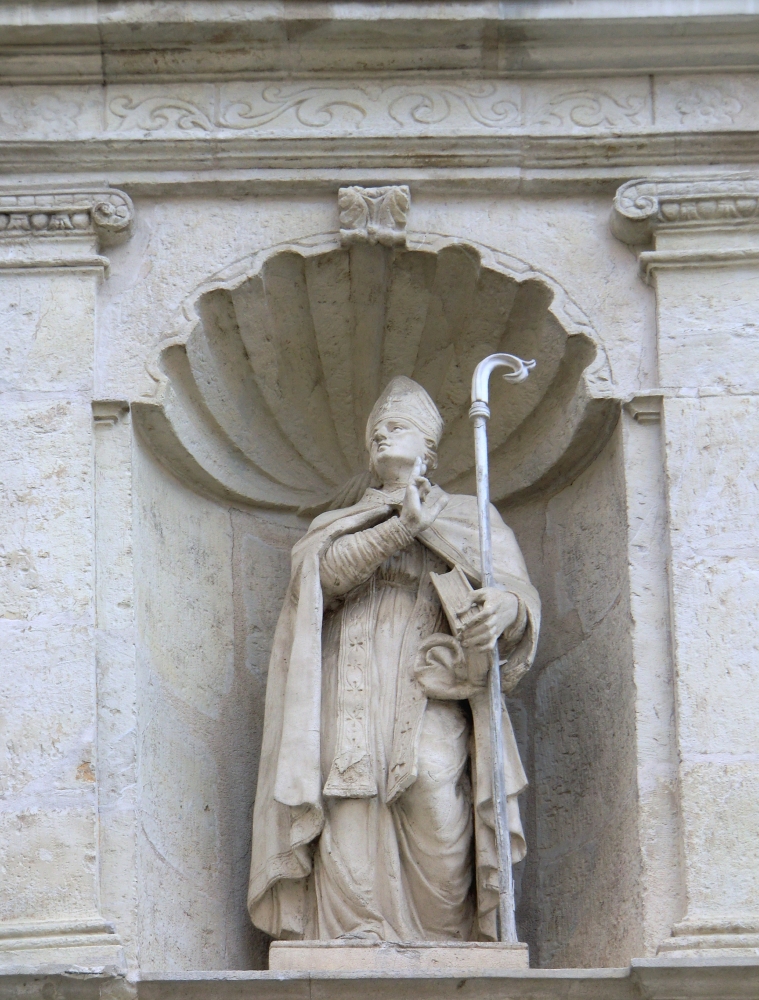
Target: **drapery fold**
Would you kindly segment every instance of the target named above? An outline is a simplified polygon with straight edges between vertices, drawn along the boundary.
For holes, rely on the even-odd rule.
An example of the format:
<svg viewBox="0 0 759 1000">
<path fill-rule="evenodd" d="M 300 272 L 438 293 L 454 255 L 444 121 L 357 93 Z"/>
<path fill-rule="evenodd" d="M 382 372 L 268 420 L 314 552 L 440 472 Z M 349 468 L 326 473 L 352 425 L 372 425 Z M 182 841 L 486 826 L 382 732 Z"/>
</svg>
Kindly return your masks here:
<svg viewBox="0 0 759 1000">
<path fill-rule="evenodd" d="M 252 922 L 276 938 L 304 937 L 313 923 L 312 842 L 319 836 L 324 822 L 323 789 L 328 776 L 322 773 L 322 633 L 324 602 L 320 577 L 320 558 L 338 537 L 360 531 L 396 515 L 399 506 L 378 490 L 368 489 L 356 506 L 320 515 L 293 549 L 291 579 L 275 635 L 267 685 L 264 734 L 253 822 L 253 840 L 248 902 Z M 486 689 L 469 697 L 473 722 L 472 784 L 473 788 L 478 925 L 478 937 L 494 939 L 498 884 L 492 802 L 492 770 Z M 540 603 L 513 535 L 493 507 L 492 530 L 495 584 L 516 594 L 526 609 L 527 623 L 522 638 L 506 657 L 502 674 L 514 684 L 533 661 L 539 627 Z M 479 586 L 479 541 L 476 500 L 467 496 L 450 496 L 443 512 L 417 539 L 450 566 L 460 565 L 474 586 Z M 393 737 L 388 780 L 388 799 L 398 799 L 417 779 L 415 747 L 427 700 L 410 668 L 402 672 L 398 701 L 399 721 Z M 504 750 L 513 861 L 523 858 L 525 847 L 516 797 L 527 784 L 508 717 L 504 708 Z M 404 655 L 413 662 L 412 649 Z"/>
</svg>

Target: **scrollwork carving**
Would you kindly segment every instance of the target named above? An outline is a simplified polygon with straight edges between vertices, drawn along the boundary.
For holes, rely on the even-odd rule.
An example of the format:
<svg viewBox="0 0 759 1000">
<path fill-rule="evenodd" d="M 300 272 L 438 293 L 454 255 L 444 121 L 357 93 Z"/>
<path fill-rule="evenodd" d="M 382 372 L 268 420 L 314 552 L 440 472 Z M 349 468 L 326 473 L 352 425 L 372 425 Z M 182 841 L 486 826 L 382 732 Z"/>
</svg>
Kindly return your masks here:
<svg viewBox="0 0 759 1000">
<path fill-rule="evenodd" d="M 511 89 L 507 93 L 497 84 L 483 81 L 464 84 L 425 82 L 410 86 L 378 81 L 359 85 L 339 82 L 324 85 L 250 84 L 243 93 L 236 87 L 233 98 L 223 87 L 219 89 L 215 112 L 181 97 L 153 96 L 140 100 L 132 95 L 120 95 L 110 99 L 109 110 L 117 121 L 117 129 L 154 132 L 170 129 L 185 131 L 259 130 L 290 114 L 306 129 L 324 129 L 335 124 L 339 113 L 350 118 L 348 123 L 358 128 L 368 119 L 375 123 L 382 121 L 403 128 L 441 124 L 457 111 L 487 129 L 519 127 L 522 119 L 519 104 Z"/>
<path fill-rule="evenodd" d="M 584 89 L 579 89 L 556 95 L 541 108 L 536 118 L 536 125 L 544 127 L 563 127 L 569 124 L 582 129 L 617 128 L 633 125 L 640 126 L 644 124 L 643 118 L 646 107 L 645 98 L 639 95 L 628 95 L 616 97 L 607 92 Z"/>
<path fill-rule="evenodd" d="M 359 83 L 338 80 L 319 84 L 279 83 L 218 84 L 204 95 L 190 89 L 181 93 L 144 95 L 140 89 L 112 96 L 108 104 L 111 130 L 157 133 L 168 131 L 206 133 L 217 132 L 277 131 L 299 127 L 312 131 L 393 133 L 432 130 L 444 124 L 446 128 L 488 133 L 536 129 L 563 132 L 576 129 L 629 129 L 647 124 L 650 110 L 647 98 L 639 93 L 617 92 L 588 86 L 556 91 L 553 85 L 534 107 L 523 107 L 522 88 L 512 82 L 483 80 L 457 82 L 425 79 L 401 83 L 380 79 Z"/>
</svg>

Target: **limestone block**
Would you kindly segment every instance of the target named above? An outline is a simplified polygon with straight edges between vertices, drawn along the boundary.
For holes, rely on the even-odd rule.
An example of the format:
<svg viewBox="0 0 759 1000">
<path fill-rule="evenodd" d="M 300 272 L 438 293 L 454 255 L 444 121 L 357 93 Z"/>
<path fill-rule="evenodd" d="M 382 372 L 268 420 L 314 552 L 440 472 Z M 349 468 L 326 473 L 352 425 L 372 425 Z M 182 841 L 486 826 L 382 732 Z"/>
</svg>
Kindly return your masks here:
<svg viewBox="0 0 759 1000">
<path fill-rule="evenodd" d="M 713 753 L 694 759 L 686 759 L 681 770 L 682 793 L 687 857 L 686 878 L 689 917 L 693 921 L 702 916 L 705 922 L 719 917 L 740 924 L 740 918 L 755 925 L 759 895 L 759 866 L 756 862 L 756 846 L 759 829 L 756 804 L 759 793 L 759 767 L 755 760 L 735 755 Z"/>
<path fill-rule="evenodd" d="M 89 614 L 92 595 L 92 516 L 91 417 L 88 404 L 65 397 L 14 396 L 7 392 L 0 401 L 0 419 L 6 444 L 3 459 L 3 501 L 5 513 L 4 551 L 0 569 L 2 576 L 4 618 L 57 624 Z"/>
<path fill-rule="evenodd" d="M 756 611 L 748 596 L 759 583 L 759 564 L 755 539 L 758 508 L 755 487 L 759 469 L 754 441 L 759 433 L 759 404 L 754 396 L 666 400 L 664 406 L 670 518 L 671 569 L 674 610 L 674 639 L 678 668 L 678 711 L 681 752 L 687 755 L 750 755 L 759 752 L 759 731 L 754 723 L 756 712 L 754 673 L 759 659 L 756 634 Z"/>
<path fill-rule="evenodd" d="M 0 702 L 2 706 L 2 731 L 7 764 L 0 775 L 0 786 L 7 806 L 16 801 L 20 808 L 32 808 L 34 803 L 54 807 L 61 801 L 83 799 L 88 808 L 93 804 L 95 773 L 93 699 L 94 687 L 92 627 L 86 624 L 34 627 L 27 622 L 0 619 L 4 665 L 0 683 Z"/>
<path fill-rule="evenodd" d="M 755 802 L 759 778 L 755 672 L 758 658 L 755 607 L 748 597 L 759 584 L 755 531 L 758 510 L 756 499 L 756 450 L 753 443 L 759 430 L 759 410 L 755 396 L 714 396 L 698 399 L 666 399 L 664 408 L 671 533 L 671 565 L 674 629 L 673 636 L 678 682 L 678 722 L 689 919 L 749 915 L 755 912 L 759 871 L 754 848 L 759 829 Z"/>
<path fill-rule="evenodd" d="M 759 360 L 759 330 L 755 305 L 759 289 L 759 267 L 748 265 L 733 267 L 710 267 L 707 259 L 702 267 L 662 269 L 657 272 L 660 386 L 669 387 L 729 386 L 756 389 Z M 756 236 L 746 232 L 741 242 L 759 244 Z M 700 236 L 689 239 L 689 246 L 695 238 L 700 247 L 702 240 Z"/>
<path fill-rule="evenodd" d="M 0 354 L 3 360 L 3 383 L 6 388 L 12 387 L 26 391 L 41 390 L 48 392 L 56 390 L 86 391 L 92 383 L 94 321 L 96 288 L 90 275 L 16 273 L 4 276 L 0 286 L 0 305 L 4 318 L 0 336 Z"/>
<path fill-rule="evenodd" d="M 94 783 L 90 781 L 89 794 L 62 796 L 59 808 L 52 804 L 41 807 L 33 793 L 28 797 L 25 807 L 0 813 L 0 870 L 4 890 L 2 896 L 0 918 L 5 927 L 57 918 L 87 917 L 96 911 L 96 811 Z"/>
<path fill-rule="evenodd" d="M 0 99 L 0 135 L 5 141 L 23 136 L 56 140 L 64 140 L 95 133 L 100 130 L 103 114 L 103 94 L 101 86 L 90 85 L 64 87 L 59 85 L 35 86 L 2 87 Z"/>
<path fill-rule="evenodd" d="M 2 563 L 4 597 L 1 629 L 5 656 L 3 678 L 3 733 L 7 766 L 3 773 L 3 880 L 13 890 L 3 895 L 3 920 L 16 921 L 96 913 L 95 691 L 92 586 L 91 456 L 89 414 L 77 399 L 33 395 L 26 397 L 8 392 L 0 402 L 0 419 L 6 444 L 3 460 L 4 549 Z"/>
<path fill-rule="evenodd" d="M 107 134 L 155 140 L 167 137 L 255 135 L 260 136 L 440 136 L 536 133 L 580 135 L 602 131 L 633 132 L 652 124 L 652 102 L 648 80 L 637 76 L 559 78 L 522 84 L 518 81 L 427 73 L 400 80 L 384 74 L 367 82 L 335 74 L 319 80 L 282 81 L 261 79 L 212 82 L 112 82 L 105 88 L 82 85 L 0 87 L 0 135 L 7 140 L 32 138 L 50 141 Z M 704 84 L 689 77 L 685 94 L 696 100 Z M 676 111 L 675 124 L 684 124 Z M 668 79 L 662 88 L 666 99 Z M 662 120 L 669 126 L 672 114 Z"/>
<path fill-rule="evenodd" d="M 5 519 L 0 562 L 3 590 L 0 630 L 6 655 L 2 680 L 3 730 L 7 768 L 3 769 L 0 849 L 4 886 L 0 919 L 0 964 L 36 965 L 59 962 L 122 963 L 119 938 L 99 915 L 98 747 L 97 743 L 94 490 L 91 397 L 93 379 L 96 289 L 104 259 L 93 256 L 97 218 L 108 228 L 115 203 L 78 190 L 75 194 L 13 191 L 0 194 L 3 272 L 0 293 L 7 322 L 3 328 L 4 381 L 0 417 L 5 444 L 0 478 Z"/>
</svg>

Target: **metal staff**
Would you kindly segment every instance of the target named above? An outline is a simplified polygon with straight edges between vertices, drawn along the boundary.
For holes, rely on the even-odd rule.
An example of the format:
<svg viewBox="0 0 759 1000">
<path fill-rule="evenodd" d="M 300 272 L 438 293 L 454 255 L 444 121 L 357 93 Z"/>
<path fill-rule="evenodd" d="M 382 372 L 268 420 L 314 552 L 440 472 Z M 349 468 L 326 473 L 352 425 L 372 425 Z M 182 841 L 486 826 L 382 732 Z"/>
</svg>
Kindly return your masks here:
<svg viewBox="0 0 759 1000">
<path fill-rule="evenodd" d="M 492 354 L 477 364 L 472 381 L 472 403 L 469 414 L 474 426 L 475 455 L 482 582 L 482 588 L 494 586 L 491 539 L 487 430 L 487 422 L 490 416 L 489 402 L 489 379 L 492 372 L 501 366 L 511 369 L 503 376 L 506 381 L 516 383 L 525 380 L 537 362 L 524 360 L 509 354 Z M 497 938 L 503 942 L 517 944 L 511 847 L 507 816 L 507 795 L 505 786 L 500 663 L 497 644 L 493 651 L 489 677 L 489 694 L 493 771 L 493 801 L 499 876 L 499 902 L 497 914 Z"/>
</svg>

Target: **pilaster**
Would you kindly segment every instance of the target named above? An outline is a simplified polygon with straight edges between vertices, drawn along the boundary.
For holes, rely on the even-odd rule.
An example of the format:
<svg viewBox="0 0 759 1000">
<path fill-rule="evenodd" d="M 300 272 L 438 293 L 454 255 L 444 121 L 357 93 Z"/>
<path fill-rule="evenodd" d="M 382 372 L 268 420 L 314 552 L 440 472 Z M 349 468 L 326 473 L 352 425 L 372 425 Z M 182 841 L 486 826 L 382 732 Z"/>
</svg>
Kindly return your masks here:
<svg viewBox="0 0 759 1000">
<path fill-rule="evenodd" d="M 638 247 L 642 277 L 656 288 L 658 365 L 668 524 L 669 578 L 685 896 L 685 913 L 658 951 L 675 955 L 699 951 L 745 954 L 759 948 L 759 745 L 757 677 L 759 615 L 751 597 L 759 583 L 759 550 L 756 545 L 759 418 L 759 329 L 755 316 L 759 293 L 759 178 L 720 176 L 695 181 L 634 181 L 621 187 L 615 199 L 612 227 L 618 237 Z"/>
<path fill-rule="evenodd" d="M 96 601 L 95 461 L 92 404 L 97 287 L 109 264 L 100 249 L 128 236 L 133 213 L 128 196 L 110 189 L 0 191 L 0 305 L 4 376 L 0 398 L 0 423 L 4 445 L 0 466 L 4 517 L 2 572 L 4 600 L 0 618 L 0 643 L 4 651 L 0 693 L 5 719 L 5 744 L 9 767 L 4 770 L 0 795 L 0 860 L 4 890 L 0 912 L 0 966 L 122 966 L 122 943 L 101 910 L 100 861 Z"/>
</svg>

